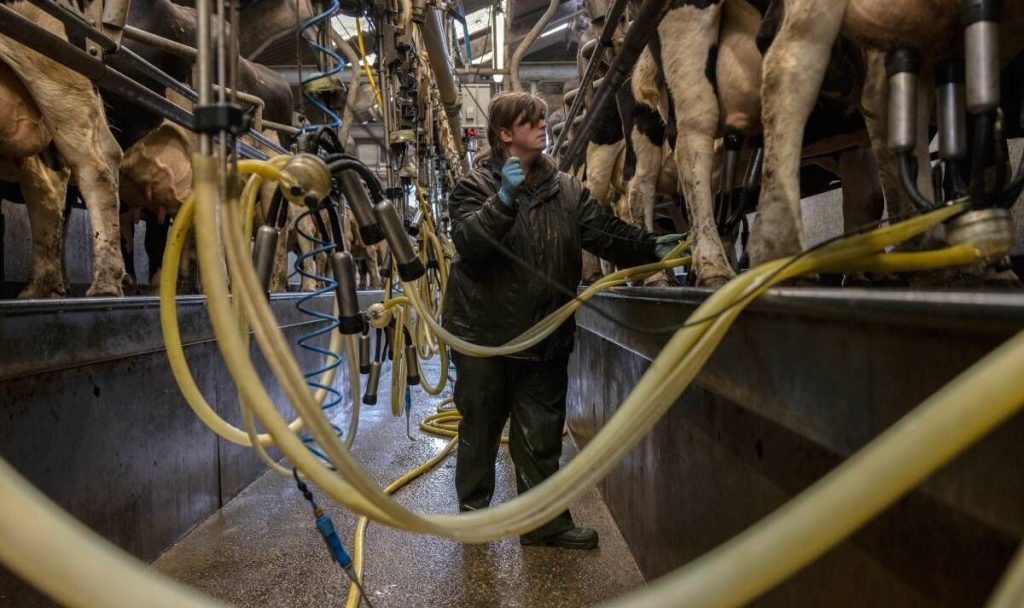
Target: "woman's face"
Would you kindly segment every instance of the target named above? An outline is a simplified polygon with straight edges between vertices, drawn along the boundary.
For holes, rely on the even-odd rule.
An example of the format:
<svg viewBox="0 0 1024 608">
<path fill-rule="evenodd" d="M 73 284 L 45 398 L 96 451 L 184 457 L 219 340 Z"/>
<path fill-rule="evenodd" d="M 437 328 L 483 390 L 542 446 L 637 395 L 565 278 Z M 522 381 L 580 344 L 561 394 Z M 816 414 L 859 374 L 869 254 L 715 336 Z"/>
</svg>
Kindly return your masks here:
<svg viewBox="0 0 1024 608">
<path fill-rule="evenodd" d="M 541 118 L 538 122 L 532 125 L 527 122 L 515 125 L 512 129 L 501 129 L 502 140 L 514 154 L 542 152 L 547 146 L 546 120 Z"/>
</svg>

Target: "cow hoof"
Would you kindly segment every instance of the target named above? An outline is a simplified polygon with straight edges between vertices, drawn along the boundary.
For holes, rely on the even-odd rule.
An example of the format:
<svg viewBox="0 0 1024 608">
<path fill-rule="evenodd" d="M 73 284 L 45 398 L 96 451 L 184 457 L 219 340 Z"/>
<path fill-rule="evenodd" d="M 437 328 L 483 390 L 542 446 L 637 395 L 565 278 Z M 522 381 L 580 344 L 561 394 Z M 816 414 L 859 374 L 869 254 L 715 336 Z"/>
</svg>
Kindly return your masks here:
<svg viewBox="0 0 1024 608">
<path fill-rule="evenodd" d="M 729 277 L 718 277 L 698 278 L 697 287 L 708 288 L 716 290 L 727 284 L 732 279 Z"/>
<path fill-rule="evenodd" d="M 94 286 L 87 289 L 85 296 L 88 297 L 123 297 L 124 295 L 123 289 L 119 286 L 115 287 L 98 287 Z"/>
<path fill-rule="evenodd" d="M 65 290 L 54 287 L 48 288 L 31 284 L 27 286 L 18 294 L 17 299 L 44 299 L 63 298 L 67 296 Z"/>
</svg>

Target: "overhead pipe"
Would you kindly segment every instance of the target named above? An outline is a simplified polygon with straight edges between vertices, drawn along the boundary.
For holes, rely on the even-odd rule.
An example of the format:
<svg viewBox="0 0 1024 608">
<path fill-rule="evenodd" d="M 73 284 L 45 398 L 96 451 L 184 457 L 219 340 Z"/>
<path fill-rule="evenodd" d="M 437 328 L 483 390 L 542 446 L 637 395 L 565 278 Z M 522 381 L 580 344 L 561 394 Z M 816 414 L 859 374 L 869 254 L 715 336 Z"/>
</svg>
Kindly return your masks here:
<svg viewBox="0 0 1024 608">
<path fill-rule="evenodd" d="M 193 47 L 187 45 L 143 30 L 127 24 L 123 29 L 123 37 L 158 48 L 187 59 L 195 60 L 197 55 L 197 50 Z"/>
<path fill-rule="evenodd" d="M 445 39 L 437 9 L 430 8 L 426 17 L 424 26 L 421 30 L 424 43 L 442 102 L 448 118 L 448 125 L 453 140 L 457 148 L 462 166 L 466 172 L 470 169 L 463 142 L 461 112 L 461 102 L 457 88 L 455 78 L 444 41 Z"/>
<path fill-rule="evenodd" d="M 531 62 L 519 64 L 519 77 L 525 80 L 546 81 L 566 81 L 578 77 L 578 69 L 575 62 L 557 62 Z M 497 69 L 481 66 L 475 66 L 466 68 L 457 68 L 453 71 L 456 75 L 479 76 L 510 75 L 510 68 Z"/>
<path fill-rule="evenodd" d="M 656 33 L 657 28 L 640 26 L 630 29 L 605 76 L 605 82 L 595 94 L 584 120 L 575 133 L 567 151 L 561 158 L 560 169 L 565 171 L 570 168 L 578 155 L 583 151 L 588 135 L 605 106 L 612 101 L 623 83 L 627 80 L 640 54 Z M 659 23 L 671 7 L 669 0 L 645 0 L 641 6 L 635 20 L 637 24 Z M 578 95 L 574 102 L 573 109 L 566 118 L 567 122 L 575 119 L 584 96 Z M 591 68 L 597 64 L 593 59 L 588 66 L 588 71 L 581 86 L 582 91 L 594 77 Z M 603 41 L 607 32 L 614 31 L 614 22 L 610 21 L 605 24 L 602 34 Z M 609 12 L 609 16 L 616 15 L 617 0 Z M 564 140 L 565 133 L 558 140 Z M 607 39 L 611 40 L 610 33 Z"/>
<path fill-rule="evenodd" d="M 555 15 L 560 5 L 560 0 L 551 0 L 547 9 L 540 19 L 527 34 L 517 47 L 512 57 L 510 65 L 510 73 L 512 89 L 515 91 L 522 91 L 523 87 L 519 75 L 519 64 L 529 49 L 538 38 L 544 29 Z"/>
</svg>

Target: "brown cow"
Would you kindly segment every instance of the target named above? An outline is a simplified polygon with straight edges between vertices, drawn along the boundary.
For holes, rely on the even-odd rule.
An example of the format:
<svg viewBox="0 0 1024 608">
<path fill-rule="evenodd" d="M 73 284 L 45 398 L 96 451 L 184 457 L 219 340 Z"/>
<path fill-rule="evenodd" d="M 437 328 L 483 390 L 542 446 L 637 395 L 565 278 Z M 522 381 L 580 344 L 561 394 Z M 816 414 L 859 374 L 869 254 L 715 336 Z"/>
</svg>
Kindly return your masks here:
<svg viewBox="0 0 1024 608">
<path fill-rule="evenodd" d="M 29 212 L 33 235 L 33 261 L 31 281 L 18 297 L 27 298 L 59 297 L 66 295 L 62 258 L 62 213 L 68 178 L 74 179 L 85 201 L 93 232 L 93 276 L 87 295 L 122 295 L 125 272 L 119 245 L 118 198 L 118 168 L 123 154 L 110 131 L 99 95 L 87 78 L 0 34 L 0 95 L 4 100 L 0 107 L 0 171 L 21 185 Z M 63 24 L 28 3 L 16 2 L 10 8 L 55 34 L 65 38 Z M 51 143 L 66 164 L 68 171 L 54 169 L 55 164 L 44 162 L 42 156 Z"/>
</svg>

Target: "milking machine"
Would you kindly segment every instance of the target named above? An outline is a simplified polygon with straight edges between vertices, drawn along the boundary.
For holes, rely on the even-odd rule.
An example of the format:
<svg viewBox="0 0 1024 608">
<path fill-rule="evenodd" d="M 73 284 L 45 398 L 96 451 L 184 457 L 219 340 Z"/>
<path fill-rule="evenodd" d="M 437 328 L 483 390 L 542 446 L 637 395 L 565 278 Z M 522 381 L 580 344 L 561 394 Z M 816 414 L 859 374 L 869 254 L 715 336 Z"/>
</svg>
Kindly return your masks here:
<svg viewBox="0 0 1024 608">
<path fill-rule="evenodd" d="M 889 148 L 896 155 L 900 181 L 910 200 L 922 212 L 960 201 L 969 201 L 969 210 L 949 222 L 945 233 L 950 244 L 971 243 L 981 246 L 982 258 L 993 263 L 1004 257 L 1014 241 L 1014 226 L 1009 210 L 1024 189 L 1024 157 L 1014 173 L 1010 172 L 1005 127 L 1006 119 L 1001 108 L 999 37 L 1002 4 L 997 0 L 962 0 L 960 10 L 964 47 L 963 58 L 944 59 L 935 64 L 936 112 L 938 122 L 939 162 L 932 168 L 933 198 L 920 191 L 917 182 L 919 167 L 915 151 L 918 145 L 919 120 L 917 94 L 921 61 L 916 50 L 903 48 L 890 51 L 886 58 L 886 70 L 889 83 Z"/>
</svg>

